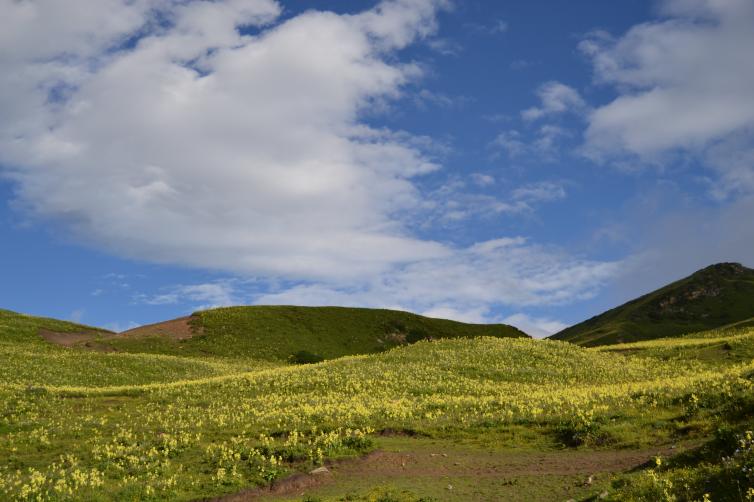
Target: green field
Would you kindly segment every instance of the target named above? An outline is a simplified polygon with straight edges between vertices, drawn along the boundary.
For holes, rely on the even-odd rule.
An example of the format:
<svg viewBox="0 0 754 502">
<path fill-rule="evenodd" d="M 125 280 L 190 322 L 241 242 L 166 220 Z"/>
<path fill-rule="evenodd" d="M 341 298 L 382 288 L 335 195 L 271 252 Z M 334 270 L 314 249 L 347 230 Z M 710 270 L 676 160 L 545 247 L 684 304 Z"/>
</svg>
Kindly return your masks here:
<svg viewBox="0 0 754 502">
<path fill-rule="evenodd" d="M 100 352 L 83 347 L 64 348 L 40 339 L 38 329 L 80 333 L 85 327 L 0 310 L 0 500 L 196 500 L 240 493 L 277 500 L 595 500 L 750 500 L 754 495 L 754 440 L 751 436 L 754 401 L 754 328 L 730 328 L 678 338 L 591 348 L 558 341 L 501 336 L 501 329 L 430 320 L 408 314 L 398 319 L 388 311 L 367 311 L 347 319 L 356 310 L 285 308 L 275 310 L 224 309 L 199 313 L 202 334 L 183 341 L 136 339 L 117 347 L 121 352 Z M 317 364 L 290 364 L 288 354 L 305 349 L 329 359 Z M 329 473 L 317 476 L 306 473 L 327 464 Z M 273 325 L 286 330 L 287 337 L 261 328 Z M 385 333 L 405 334 L 384 345 Z M 268 352 L 259 350 L 260 339 L 272 346 Z M 98 344 L 113 344 L 106 332 Z"/>
</svg>

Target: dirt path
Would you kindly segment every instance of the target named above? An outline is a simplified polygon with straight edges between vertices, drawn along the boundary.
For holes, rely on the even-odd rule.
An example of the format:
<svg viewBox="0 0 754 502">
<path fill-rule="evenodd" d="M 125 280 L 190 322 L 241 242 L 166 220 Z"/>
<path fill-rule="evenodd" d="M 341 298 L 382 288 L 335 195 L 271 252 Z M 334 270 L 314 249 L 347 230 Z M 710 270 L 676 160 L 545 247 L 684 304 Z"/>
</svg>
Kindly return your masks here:
<svg viewBox="0 0 754 502">
<path fill-rule="evenodd" d="M 368 489 L 374 486 L 418 489 L 417 495 L 444 490 L 442 500 L 493 500 L 505 494 L 507 500 L 546 500 L 555 494 L 563 493 L 563 500 L 590 488 L 596 480 L 608 481 L 609 473 L 624 472 L 643 465 L 657 456 L 668 456 L 679 452 L 670 445 L 639 450 L 586 451 L 573 449 L 542 452 L 509 450 L 493 451 L 437 444 L 435 448 L 426 448 L 422 440 L 407 440 L 408 448 L 402 451 L 378 450 L 364 457 L 329 464 L 325 474 L 297 474 L 278 482 L 269 488 L 248 490 L 232 495 L 215 499 L 216 502 L 240 502 L 254 500 L 298 500 L 305 495 L 330 496 Z M 420 447 L 414 450 L 409 449 L 413 443 Z M 492 496 L 485 490 L 493 490 L 496 495 Z M 552 489 L 542 491 L 548 483 Z"/>
</svg>

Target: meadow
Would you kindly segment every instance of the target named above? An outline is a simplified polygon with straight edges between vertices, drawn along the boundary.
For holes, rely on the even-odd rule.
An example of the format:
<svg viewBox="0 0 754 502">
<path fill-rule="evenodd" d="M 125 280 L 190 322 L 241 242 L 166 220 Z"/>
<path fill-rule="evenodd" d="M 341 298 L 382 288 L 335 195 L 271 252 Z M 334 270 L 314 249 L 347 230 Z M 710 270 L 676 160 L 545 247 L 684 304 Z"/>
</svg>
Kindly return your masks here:
<svg viewBox="0 0 754 502">
<path fill-rule="evenodd" d="M 677 338 L 587 349 L 566 342 L 490 336 L 426 339 L 374 353 L 337 357 L 315 364 L 296 365 L 267 354 L 258 359 L 214 355 L 102 352 L 54 346 L 37 337 L 38 328 L 75 331 L 82 327 L 0 311 L 0 498 L 11 500 L 197 500 L 260 487 L 338 459 L 356 458 L 376 449 L 424 451 L 429 443 L 440 451 L 479 455 L 491 451 L 500 456 L 523 454 L 597 455 L 685 446 L 670 454 L 658 457 L 634 472 L 616 472 L 574 489 L 574 478 L 548 473 L 533 484 L 531 472 L 510 478 L 504 487 L 482 480 L 448 490 L 448 472 L 407 487 L 389 479 L 333 482 L 312 492 L 307 500 L 472 500 L 463 489 L 476 490 L 480 501 L 515 493 L 522 500 L 544 500 L 567 491 L 573 499 L 644 500 L 751 500 L 754 496 L 754 439 L 752 435 L 754 328 L 725 329 Z"/>
</svg>

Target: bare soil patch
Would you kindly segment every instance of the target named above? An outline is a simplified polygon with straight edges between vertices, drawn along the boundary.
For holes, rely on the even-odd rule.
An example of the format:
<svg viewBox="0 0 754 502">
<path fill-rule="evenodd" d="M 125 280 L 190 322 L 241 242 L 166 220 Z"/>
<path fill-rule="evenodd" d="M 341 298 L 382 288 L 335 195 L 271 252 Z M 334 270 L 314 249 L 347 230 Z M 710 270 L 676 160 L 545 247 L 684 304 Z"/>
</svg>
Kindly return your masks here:
<svg viewBox="0 0 754 502">
<path fill-rule="evenodd" d="M 101 337 L 110 337 L 115 335 L 109 333 L 96 331 L 68 332 L 70 333 L 57 332 L 44 329 L 40 329 L 39 332 L 40 337 L 51 343 L 67 347 L 72 347 L 75 345 L 81 344 L 95 340 Z"/>
<path fill-rule="evenodd" d="M 69 333 L 57 332 L 44 329 L 39 330 L 39 336 L 51 343 L 66 347 L 77 347 L 100 351 L 111 351 L 116 350 L 104 344 L 95 342 L 122 337 L 134 338 L 154 336 L 162 336 L 178 341 L 188 339 L 200 333 L 200 329 L 193 327 L 190 322 L 192 316 L 187 316 L 171 320 L 137 327 L 117 334 L 95 330 Z"/>
<path fill-rule="evenodd" d="M 117 336 L 128 337 L 164 336 L 176 340 L 183 340 L 188 339 L 200 333 L 190 324 L 191 316 L 187 316 L 171 320 L 142 326 L 119 333 Z"/>
</svg>

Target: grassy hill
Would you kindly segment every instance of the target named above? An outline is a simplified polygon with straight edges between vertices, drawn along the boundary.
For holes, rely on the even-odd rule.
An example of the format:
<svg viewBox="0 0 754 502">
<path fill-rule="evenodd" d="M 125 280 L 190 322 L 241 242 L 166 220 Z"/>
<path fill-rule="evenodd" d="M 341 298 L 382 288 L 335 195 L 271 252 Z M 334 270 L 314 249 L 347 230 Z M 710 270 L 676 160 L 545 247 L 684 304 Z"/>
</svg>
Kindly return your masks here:
<svg viewBox="0 0 754 502">
<path fill-rule="evenodd" d="M 754 313 L 754 270 L 735 263 L 722 263 L 707 267 L 685 278 L 555 334 L 550 338 L 588 346 L 630 342 L 682 335 L 736 324 L 740 326 L 751 324 Z"/>
<path fill-rule="evenodd" d="M 38 334 L 45 331 L 76 336 L 83 334 L 105 338 L 115 336 L 111 332 L 97 328 L 59 320 L 28 315 L 0 309 L 0 383 L 13 387 L 35 387 L 43 385 L 65 386 L 70 385 L 96 387 L 105 385 L 150 384 L 182 379 L 212 377 L 267 367 L 258 361 L 239 361 L 219 360 L 203 357 L 181 357 L 158 354 L 105 353 L 73 347 L 69 348 L 47 341 Z"/>
<path fill-rule="evenodd" d="M 7 500 L 198 500 L 235 492 L 320 466 L 326 459 L 362 453 L 378 444 L 402 448 L 400 460 L 415 453 L 404 448 L 424 448 L 414 455 L 444 464 L 426 468 L 421 486 L 410 480 L 417 496 L 400 500 L 466 500 L 563 500 L 567 496 L 585 500 L 609 489 L 616 500 L 627 500 L 601 475 L 593 487 L 583 482 L 602 464 L 607 447 L 639 449 L 627 469 L 647 461 L 659 445 L 682 441 L 678 432 L 693 418 L 697 438 L 717 425 L 705 416 L 689 418 L 689 395 L 703 403 L 719 403 L 720 396 L 748 388 L 739 376 L 750 372 L 753 366 L 630 356 L 584 348 L 560 342 L 491 337 L 417 342 L 378 354 L 345 357 L 313 365 L 276 367 L 200 378 L 173 373 L 161 356 L 149 355 L 155 368 L 162 368 L 167 380 L 146 385 L 137 378 L 144 366 L 135 359 L 133 384 L 124 386 L 121 375 L 113 374 L 112 384 L 69 381 L 65 386 L 49 361 L 35 357 L 19 358 L 10 346 L 4 346 L 0 366 L 22 360 L 31 369 L 43 370 L 44 379 L 33 386 L 0 383 L 0 498 Z M 560 452 L 561 463 L 552 470 L 508 472 L 487 477 L 464 473 L 461 454 L 486 452 L 492 462 L 498 456 L 513 456 L 533 447 Z M 362 491 L 391 484 L 393 477 L 382 478 L 359 472 L 358 499 L 348 487 L 349 500 L 398 500 L 384 496 L 371 498 Z M 417 437 L 390 436 L 386 443 L 376 431 L 405 431 Z M 85 352 L 93 361 L 133 355 Z M 734 334 L 724 341 L 751 343 L 752 338 Z M 77 354 L 80 350 L 52 347 L 63 354 Z M 658 500 L 651 491 L 636 500 Z M 582 445 L 577 449 L 563 450 L 562 445 Z M 345 491 L 328 499 L 344 500 Z M 300 501 L 300 488 L 290 495 Z M 65 380 L 76 376 L 64 369 Z M 454 497 L 447 497 L 449 483 Z"/>
<path fill-rule="evenodd" d="M 188 318 L 193 336 L 171 336 L 164 323 L 121 336 L 70 323 L 0 311 L 0 500 L 201 500 L 251 489 L 249 497 L 271 495 L 269 483 L 279 488 L 292 479 L 287 495 L 300 502 L 302 490 L 313 500 L 595 500 L 607 491 L 609 500 L 663 500 L 662 493 L 671 491 L 676 500 L 702 500 L 702 493 L 711 493 L 714 500 L 740 500 L 730 486 L 748 487 L 748 458 L 721 462 L 733 454 L 727 443 L 696 457 L 683 457 L 650 471 L 641 467 L 661 452 L 684 454 L 685 449 L 713 440 L 720 429 L 734 442 L 749 428 L 753 408 L 754 328 L 738 328 L 686 337 L 589 349 L 565 342 L 533 340 L 506 326 L 474 326 L 384 310 L 280 307 L 257 307 L 208 310 Z M 333 359 L 318 364 L 290 365 L 279 359 L 304 344 Z M 55 345 L 39 336 L 40 329 L 78 335 L 95 332 L 87 347 Z M 129 350 L 175 351 L 183 354 L 110 352 L 90 349 L 113 349 L 112 343 Z M 336 473 L 322 483 L 309 471 L 324 464 Z M 332 465 L 330 460 L 362 454 L 377 448 L 376 454 Z M 376 353 L 335 358 L 338 352 L 372 349 Z M 307 488 L 295 484 L 302 480 L 314 483 Z M 348 476 L 348 466 L 362 469 Z"/>
<path fill-rule="evenodd" d="M 47 330 L 62 333 L 98 332 L 104 334 L 110 333 L 107 330 L 55 319 L 28 315 L 2 309 L 0 309 L 0 344 L 5 344 L 9 343 L 18 344 L 40 344 L 44 341 L 38 336 L 39 330 Z"/>
<path fill-rule="evenodd" d="M 283 361 L 304 352 L 313 358 L 331 359 L 348 355 L 375 353 L 394 347 L 426 339 L 465 338 L 485 336 L 498 337 L 526 337 L 526 333 L 507 325 L 479 325 L 426 317 L 406 312 L 380 309 L 329 307 L 263 306 L 221 308 L 197 312 L 187 319 L 191 335 L 172 336 L 168 329 L 160 329 L 160 324 L 140 330 L 138 334 L 128 333 L 112 337 L 107 335 L 87 344 L 101 350 L 178 355 L 214 356 L 272 361 Z"/>
</svg>

